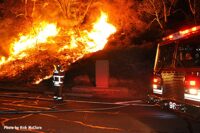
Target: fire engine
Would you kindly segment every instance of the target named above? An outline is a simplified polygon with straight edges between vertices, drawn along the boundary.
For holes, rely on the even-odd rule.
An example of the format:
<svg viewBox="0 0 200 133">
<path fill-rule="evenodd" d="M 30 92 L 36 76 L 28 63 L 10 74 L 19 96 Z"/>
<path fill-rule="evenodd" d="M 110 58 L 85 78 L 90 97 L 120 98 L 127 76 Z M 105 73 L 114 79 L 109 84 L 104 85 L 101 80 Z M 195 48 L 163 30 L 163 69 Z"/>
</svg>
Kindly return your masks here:
<svg viewBox="0 0 200 133">
<path fill-rule="evenodd" d="M 179 31 L 163 38 L 161 42 L 158 44 L 154 67 L 154 70 L 151 89 L 149 89 L 148 98 L 148 102 L 151 103 L 157 104 L 163 107 L 177 111 L 184 112 L 188 114 L 195 114 L 196 117 L 200 116 L 200 57 L 200 26 L 196 26 L 191 28 L 184 30 Z"/>
</svg>

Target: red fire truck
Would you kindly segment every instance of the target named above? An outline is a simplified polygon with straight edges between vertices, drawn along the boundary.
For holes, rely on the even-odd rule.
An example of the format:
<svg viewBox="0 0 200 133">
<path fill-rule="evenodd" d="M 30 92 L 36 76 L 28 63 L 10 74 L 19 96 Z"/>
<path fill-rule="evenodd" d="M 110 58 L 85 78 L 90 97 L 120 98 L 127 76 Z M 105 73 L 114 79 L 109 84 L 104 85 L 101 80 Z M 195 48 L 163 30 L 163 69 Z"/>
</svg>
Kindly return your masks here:
<svg viewBox="0 0 200 133">
<path fill-rule="evenodd" d="M 174 110 L 179 111 L 196 114 L 200 114 L 200 26 L 196 26 L 194 27 L 180 31 L 163 38 L 162 42 L 158 44 L 154 67 L 154 76 L 152 82 L 152 87 L 149 92 L 148 98 L 148 102 L 153 103 L 157 103 L 162 107 L 166 107 Z"/>
</svg>

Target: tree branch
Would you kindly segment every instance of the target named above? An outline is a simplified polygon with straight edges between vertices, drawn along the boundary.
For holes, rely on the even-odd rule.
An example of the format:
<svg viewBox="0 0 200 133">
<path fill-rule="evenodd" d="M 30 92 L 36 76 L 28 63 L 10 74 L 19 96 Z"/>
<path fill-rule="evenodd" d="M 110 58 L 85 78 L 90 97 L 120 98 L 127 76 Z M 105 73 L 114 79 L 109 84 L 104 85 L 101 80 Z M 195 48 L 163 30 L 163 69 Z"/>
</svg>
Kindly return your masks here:
<svg viewBox="0 0 200 133">
<path fill-rule="evenodd" d="M 81 19 L 81 23 L 82 23 L 89 9 L 93 2 L 93 0 L 90 0 L 90 2 L 87 7 L 84 13 L 84 14 Z"/>
</svg>

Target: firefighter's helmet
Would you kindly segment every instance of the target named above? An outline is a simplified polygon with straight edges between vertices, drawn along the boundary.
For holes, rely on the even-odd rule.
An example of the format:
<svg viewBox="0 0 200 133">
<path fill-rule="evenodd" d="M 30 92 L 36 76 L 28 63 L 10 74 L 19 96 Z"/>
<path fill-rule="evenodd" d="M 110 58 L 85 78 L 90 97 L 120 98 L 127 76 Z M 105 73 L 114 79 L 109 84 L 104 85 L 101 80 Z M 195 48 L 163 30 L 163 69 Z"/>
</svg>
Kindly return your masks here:
<svg viewBox="0 0 200 133">
<path fill-rule="evenodd" d="M 57 64 L 57 68 L 60 68 L 62 66 L 58 65 Z"/>
<path fill-rule="evenodd" d="M 58 71 L 62 70 L 61 69 L 61 65 L 58 65 L 56 66 Z"/>
</svg>

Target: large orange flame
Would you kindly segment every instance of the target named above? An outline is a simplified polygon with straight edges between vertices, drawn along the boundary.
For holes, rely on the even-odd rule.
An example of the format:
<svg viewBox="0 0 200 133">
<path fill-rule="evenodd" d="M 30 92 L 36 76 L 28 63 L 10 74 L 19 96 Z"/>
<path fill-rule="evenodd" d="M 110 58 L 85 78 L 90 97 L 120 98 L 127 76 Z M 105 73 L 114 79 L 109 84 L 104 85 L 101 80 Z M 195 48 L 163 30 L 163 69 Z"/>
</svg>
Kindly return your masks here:
<svg viewBox="0 0 200 133">
<path fill-rule="evenodd" d="M 88 46 L 87 50 L 90 52 L 95 52 L 104 48 L 105 45 L 108 41 L 109 36 L 114 33 L 116 32 L 116 28 L 111 24 L 110 25 L 107 21 L 107 17 L 109 17 L 103 12 L 101 12 L 101 16 L 99 20 L 94 24 L 92 31 L 88 33 L 88 37 L 92 40 L 92 42 L 88 42 Z"/>
<path fill-rule="evenodd" d="M 52 41 L 48 40 L 49 37 L 54 37 L 59 34 L 59 30 L 56 25 L 57 24 L 52 23 L 42 22 L 36 26 L 32 29 L 28 35 L 25 35 L 19 34 L 19 40 L 16 41 L 11 44 L 10 53 L 11 53 L 10 57 L 6 59 L 6 57 L 2 56 L 0 59 L 0 65 L 4 64 L 10 61 L 12 61 L 16 59 L 21 59 L 26 56 L 30 54 L 27 53 L 22 51 L 24 51 L 33 48 L 35 48 L 37 44 L 40 45 L 43 43 L 50 42 Z"/>
<path fill-rule="evenodd" d="M 105 46 L 108 41 L 109 36 L 116 32 L 116 27 L 109 23 L 108 22 L 108 17 L 106 13 L 102 12 L 101 11 L 101 16 L 93 25 L 93 27 L 91 31 L 83 30 L 84 31 L 79 31 L 79 36 L 73 31 L 72 31 L 68 33 L 70 36 L 71 37 L 70 46 L 66 45 L 59 50 L 60 51 L 70 48 L 71 49 L 76 48 L 78 47 L 80 43 L 85 45 L 85 49 L 82 50 L 86 53 L 88 53 L 95 52 L 99 50 L 102 50 Z"/>
<path fill-rule="evenodd" d="M 37 44 L 45 43 L 49 37 L 55 36 L 57 35 L 59 30 L 57 28 L 56 24 L 50 23 L 52 24 L 45 23 L 47 22 L 42 22 L 41 24 L 32 31 L 31 32 L 30 34 L 26 35 L 21 35 L 19 41 L 15 42 L 12 44 L 13 48 L 12 54 L 17 54 L 23 51 L 24 50 L 31 48 L 34 48 L 36 45 Z"/>
<path fill-rule="evenodd" d="M 108 23 L 107 19 L 108 17 L 106 13 L 102 12 L 100 17 L 93 25 L 91 30 L 80 30 L 77 34 L 76 30 L 72 29 L 65 29 L 64 36 L 62 37 L 64 41 L 62 41 L 61 45 L 57 48 L 53 49 L 55 53 L 59 54 L 65 52 L 65 57 L 62 56 L 62 61 L 64 62 L 68 62 L 68 66 L 70 63 L 68 60 L 71 60 L 71 63 L 76 61 L 77 60 L 81 58 L 86 54 L 100 50 L 102 50 L 108 41 L 109 36 L 117 31 L 116 30 L 116 29 L 112 24 Z M 28 57 L 32 54 L 30 50 L 31 49 L 39 49 L 41 45 L 46 44 L 52 44 L 51 46 L 53 46 L 53 44 L 61 44 L 57 41 L 55 37 L 63 35 L 63 31 L 60 30 L 55 23 L 53 23 L 41 22 L 41 23 L 35 26 L 34 27 L 27 35 L 20 35 L 18 40 L 12 43 L 10 50 L 11 55 L 7 58 L 3 57 L 0 58 L 0 65 L 5 65 L 10 62 L 13 61 L 21 59 L 28 59 Z M 40 83 L 43 79 L 46 79 L 51 77 L 52 72 L 49 72 L 49 74 L 45 75 L 44 74 L 42 79 L 40 75 L 39 77 L 41 78 L 36 78 L 34 82 L 36 84 Z M 11 74 L 13 72 L 8 73 L 13 76 L 17 75 L 18 71 L 17 70 Z M 5 69 L 3 72 L 0 72 L 0 76 L 7 74 Z M 26 65 L 23 65 L 23 69 L 32 65 L 27 63 Z M 70 50 L 71 54 L 65 51 L 69 51 Z M 61 59 L 61 56 L 57 58 Z M 65 64 L 67 63 L 62 63 Z"/>
</svg>

